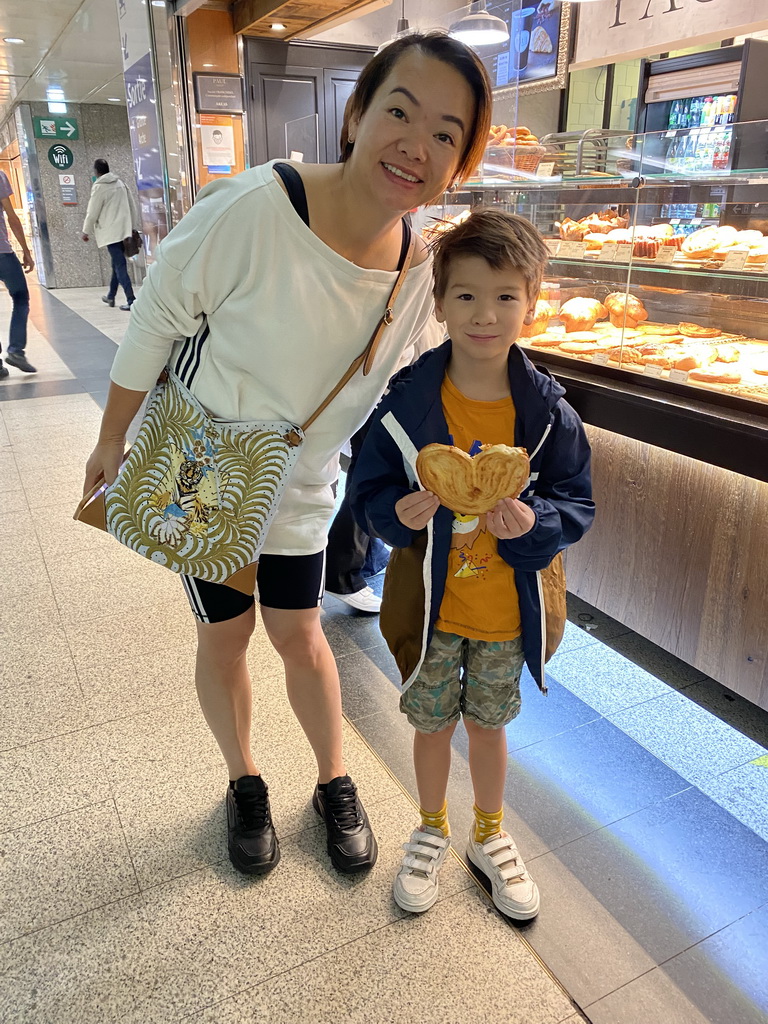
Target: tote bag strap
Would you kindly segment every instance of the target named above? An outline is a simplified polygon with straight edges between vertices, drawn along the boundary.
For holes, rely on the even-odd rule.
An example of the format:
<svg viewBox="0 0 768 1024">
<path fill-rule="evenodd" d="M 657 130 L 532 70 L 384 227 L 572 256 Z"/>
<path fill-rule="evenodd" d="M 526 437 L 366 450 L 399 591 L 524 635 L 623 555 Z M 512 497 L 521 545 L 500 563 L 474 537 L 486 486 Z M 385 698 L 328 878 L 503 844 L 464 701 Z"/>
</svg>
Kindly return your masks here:
<svg viewBox="0 0 768 1024">
<path fill-rule="evenodd" d="M 386 327 L 392 323 L 394 318 L 394 305 L 405 279 L 406 274 L 411 264 L 415 246 L 416 236 L 411 228 L 409 245 L 405 258 L 388 300 L 386 308 L 365 349 L 351 364 L 341 379 L 315 411 L 300 428 L 304 433 L 336 397 L 362 365 L 364 377 L 368 375 L 373 366 L 378 346 L 382 335 Z"/>
</svg>

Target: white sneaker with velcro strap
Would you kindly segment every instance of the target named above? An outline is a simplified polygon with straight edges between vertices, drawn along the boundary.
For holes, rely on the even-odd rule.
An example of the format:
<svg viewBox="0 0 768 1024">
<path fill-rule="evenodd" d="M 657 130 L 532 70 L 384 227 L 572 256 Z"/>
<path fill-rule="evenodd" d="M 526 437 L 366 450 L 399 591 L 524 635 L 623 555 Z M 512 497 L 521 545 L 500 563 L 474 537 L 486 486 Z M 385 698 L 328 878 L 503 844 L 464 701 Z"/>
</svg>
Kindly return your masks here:
<svg viewBox="0 0 768 1024">
<path fill-rule="evenodd" d="M 474 840 L 474 825 L 470 832 L 466 853 L 468 858 L 490 881 L 492 899 L 497 909 L 504 915 L 517 920 L 530 920 L 539 913 L 540 899 L 538 887 L 531 878 L 513 839 L 505 831 L 488 839 L 482 844 Z"/>
<path fill-rule="evenodd" d="M 411 835 L 409 842 L 403 844 L 405 855 L 393 886 L 393 896 L 398 906 L 411 913 L 421 913 L 431 908 L 437 899 L 439 890 L 438 873 L 451 845 L 451 836 L 445 837 L 440 830 L 427 826 L 419 826 Z"/>
</svg>

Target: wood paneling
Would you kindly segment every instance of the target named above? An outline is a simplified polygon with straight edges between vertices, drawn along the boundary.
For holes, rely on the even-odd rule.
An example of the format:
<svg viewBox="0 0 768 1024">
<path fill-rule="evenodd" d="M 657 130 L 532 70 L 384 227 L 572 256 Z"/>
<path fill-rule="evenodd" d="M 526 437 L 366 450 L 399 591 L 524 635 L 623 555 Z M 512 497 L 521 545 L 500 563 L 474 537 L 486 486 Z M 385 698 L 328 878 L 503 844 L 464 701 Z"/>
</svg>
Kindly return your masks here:
<svg viewBox="0 0 768 1024">
<path fill-rule="evenodd" d="M 233 28 L 232 17 L 229 12 L 198 9 L 185 20 L 191 68 L 193 72 L 218 72 L 239 75 L 238 41 Z M 236 174 L 244 170 L 246 166 L 242 116 L 231 114 L 229 118 L 234 130 L 236 162 L 230 174 Z M 196 136 L 196 182 L 198 190 L 209 182 L 227 175 L 210 174 L 203 163 L 198 120 L 196 116 L 195 132 Z"/>
<path fill-rule="evenodd" d="M 338 24 L 342 18 L 357 17 L 369 8 L 377 8 L 384 5 L 378 0 L 373 4 L 370 0 L 236 0 L 233 11 L 235 32 L 280 39 L 288 39 L 310 30 L 314 33 L 322 31 L 325 26 L 334 23 Z M 274 22 L 284 25 L 284 30 L 274 31 L 271 26 Z M 386 0 L 387 5 L 392 0 Z"/>
<path fill-rule="evenodd" d="M 593 484 L 597 511 L 594 528 L 567 554 L 568 589 L 662 647 L 768 710 L 768 485 L 589 425 L 587 429 L 593 448 Z"/>
</svg>

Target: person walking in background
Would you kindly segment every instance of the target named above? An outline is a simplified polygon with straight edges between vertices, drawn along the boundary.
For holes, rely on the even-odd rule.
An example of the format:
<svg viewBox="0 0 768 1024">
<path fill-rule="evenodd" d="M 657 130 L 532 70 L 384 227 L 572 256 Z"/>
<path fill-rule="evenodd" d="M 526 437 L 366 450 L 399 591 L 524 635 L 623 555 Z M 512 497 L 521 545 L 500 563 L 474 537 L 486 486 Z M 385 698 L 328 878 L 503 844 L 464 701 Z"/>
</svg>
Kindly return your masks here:
<svg viewBox="0 0 768 1024">
<path fill-rule="evenodd" d="M 24 275 L 34 270 L 34 262 L 24 235 L 22 226 L 9 198 L 13 193 L 8 177 L 0 170 L 0 200 L 2 207 L 0 218 L 0 279 L 8 289 L 13 305 L 9 334 L 9 339 L 5 363 L 27 373 L 34 373 L 37 369 L 26 359 L 25 352 L 27 340 L 27 325 L 29 310 L 29 291 Z M 22 249 L 22 259 L 21 263 L 13 251 L 8 236 L 9 226 Z M 7 377 L 10 373 L 0 358 L 0 379 Z"/>
<path fill-rule="evenodd" d="M 125 183 L 110 171 L 108 162 L 102 158 L 94 160 L 94 168 L 97 178 L 93 185 L 86 213 L 82 238 L 87 243 L 93 233 L 98 247 L 108 249 L 112 264 L 112 275 L 108 294 L 101 299 L 108 305 L 114 307 L 118 285 L 123 288 L 127 302 L 119 308 L 125 311 L 130 310 L 135 298 L 126 263 L 123 241 L 130 238 L 134 229 L 138 229 L 138 216 L 134 201 Z"/>
</svg>

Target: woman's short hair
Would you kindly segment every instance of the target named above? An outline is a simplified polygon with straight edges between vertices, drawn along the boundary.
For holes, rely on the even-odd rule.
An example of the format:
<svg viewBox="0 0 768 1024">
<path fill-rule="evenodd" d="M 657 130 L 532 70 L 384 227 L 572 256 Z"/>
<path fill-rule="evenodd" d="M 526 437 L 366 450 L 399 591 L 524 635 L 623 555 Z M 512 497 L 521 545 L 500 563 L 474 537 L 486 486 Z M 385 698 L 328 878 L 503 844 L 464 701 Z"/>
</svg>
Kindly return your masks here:
<svg viewBox="0 0 768 1024">
<path fill-rule="evenodd" d="M 413 50 L 440 61 L 455 69 L 469 85 L 475 101 L 474 118 L 466 137 L 455 180 L 460 183 L 469 178 L 481 161 L 487 142 L 491 122 L 492 102 L 491 84 L 486 70 L 476 52 L 443 31 L 432 31 L 425 33 L 414 32 L 394 40 L 379 51 L 362 70 L 345 110 L 340 140 L 342 161 L 346 161 L 352 153 L 352 145 L 349 140 L 349 124 L 352 117 L 360 117 L 367 111 L 375 94 L 403 55 Z"/>
<path fill-rule="evenodd" d="M 478 208 L 465 221 L 441 234 L 432 246 L 434 257 L 434 293 L 436 299 L 442 300 L 447 290 L 451 265 L 457 258 L 473 256 L 483 258 L 493 270 L 515 269 L 525 279 L 529 300 L 536 300 L 550 256 L 548 249 L 539 231 L 526 218 L 494 208 Z"/>
</svg>

